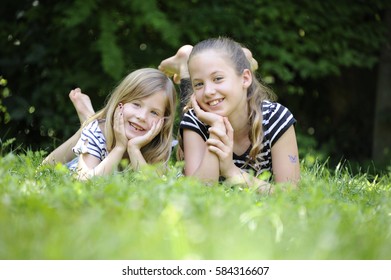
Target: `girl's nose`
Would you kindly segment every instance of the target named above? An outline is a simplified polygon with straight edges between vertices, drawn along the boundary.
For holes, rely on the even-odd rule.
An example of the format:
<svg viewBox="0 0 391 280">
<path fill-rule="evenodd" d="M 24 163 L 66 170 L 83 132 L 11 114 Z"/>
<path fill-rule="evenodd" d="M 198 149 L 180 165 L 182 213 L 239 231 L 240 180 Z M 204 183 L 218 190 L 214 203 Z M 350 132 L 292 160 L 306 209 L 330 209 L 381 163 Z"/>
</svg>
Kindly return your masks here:
<svg viewBox="0 0 391 280">
<path fill-rule="evenodd" d="M 137 115 L 137 119 L 142 120 L 140 121 L 145 121 L 146 117 L 146 110 L 139 110 L 138 114 Z"/>
<path fill-rule="evenodd" d="M 208 83 L 206 84 L 205 85 L 205 95 L 213 95 L 217 92 L 216 91 L 213 85 Z"/>
</svg>

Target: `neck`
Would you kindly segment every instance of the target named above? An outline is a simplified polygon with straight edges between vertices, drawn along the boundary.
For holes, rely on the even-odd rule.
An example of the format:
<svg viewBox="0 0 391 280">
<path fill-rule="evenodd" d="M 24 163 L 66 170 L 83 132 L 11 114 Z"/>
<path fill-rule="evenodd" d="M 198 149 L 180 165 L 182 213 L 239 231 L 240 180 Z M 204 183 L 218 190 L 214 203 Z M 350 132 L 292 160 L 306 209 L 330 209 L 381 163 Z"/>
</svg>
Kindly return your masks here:
<svg viewBox="0 0 391 280">
<path fill-rule="evenodd" d="M 234 130 L 233 142 L 234 140 L 233 150 L 234 154 L 239 155 L 240 155 L 244 154 L 251 144 L 250 138 L 249 136 L 250 126 L 248 123 L 248 118 L 247 114 L 241 114 L 241 116 L 233 119 L 233 123 L 231 123 L 232 126 Z"/>
<path fill-rule="evenodd" d="M 241 95 L 241 97 L 235 107 L 230 109 L 233 110 L 229 113 L 228 117 L 231 124 L 234 130 L 235 138 L 236 134 L 240 134 L 247 133 L 248 131 L 248 118 L 249 106 L 247 100 L 247 91 L 243 89 L 243 91 Z"/>
<path fill-rule="evenodd" d="M 250 126 L 248 122 L 248 114 L 247 105 L 245 110 L 238 110 L 231 116 L 230 116 L 229 120 L 234 130 L 234 138 L 237 139 L 243 139 L 244 137 L 248 137 L 248 133 L 250 128 Z"/>
</svg>

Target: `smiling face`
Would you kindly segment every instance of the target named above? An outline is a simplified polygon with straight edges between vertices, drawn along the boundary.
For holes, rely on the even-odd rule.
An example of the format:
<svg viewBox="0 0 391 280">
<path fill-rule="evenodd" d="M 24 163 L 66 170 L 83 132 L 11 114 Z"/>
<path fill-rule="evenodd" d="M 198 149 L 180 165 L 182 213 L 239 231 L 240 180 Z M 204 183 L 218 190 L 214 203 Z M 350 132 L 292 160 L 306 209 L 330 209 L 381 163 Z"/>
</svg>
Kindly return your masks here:
<svg viewBox="0 0 391 280">
<path fill-rule="evenodd" d="M 241 110 L 242 112 L 247 110 L 247 89 L 251 81 L 251 76 L 246 70 L 240 75 L 237 74 L 229 59 L 219 52 L 212 50 L 207 50 L 193 56 L 189 61 L 189 70 L 193 88 L 197 101 L 202 109 L 206 111 L 215 113 L 222 116 L 230 117 L 233 113 Z"/>
<path fill-rule="evenodd" d="M 123 114 L 125 127 L 125 133 L 128 139 L 131 139 L 135 137 L 144 135 L 150 130 L 153 124 L 159 120 L 164 117 L 165 110 L 167 101 L 166 95 L 161 91 L 141 99 L 134 100 L 130 102 L 124 104 Z"/>
</svg>

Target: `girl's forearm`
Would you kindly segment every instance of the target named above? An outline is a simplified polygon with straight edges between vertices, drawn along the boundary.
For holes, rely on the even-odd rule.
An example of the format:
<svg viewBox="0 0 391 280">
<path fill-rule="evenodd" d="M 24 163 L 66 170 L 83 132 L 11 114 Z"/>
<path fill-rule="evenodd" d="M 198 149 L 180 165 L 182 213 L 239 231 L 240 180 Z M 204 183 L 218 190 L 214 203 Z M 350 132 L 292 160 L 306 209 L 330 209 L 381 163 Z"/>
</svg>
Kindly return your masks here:
<svg viewBox="0 0 391 280">
<path fill-rule="evenodd" d="M 136 171 L 137 171 L 143 166 L 147 164 L 147 163 L 144 157 L 139 149 L 131 149 L 133 150 L 129 150 L 128 153 L 130 161 L 131 168 Z"/>
<path fill-rule="evenodd" d="M 213 183 L 218 181 L 219 177 L 219 161 L 216 155 L 206 150 L 204 154 L 203 158 L 200 164 L 196 170 L 191 174 L 186 173 L 186 165 L 185 168 L 185 172 L 187 176 L 192 176 L 201 179 L 201 180 L 209 183 Z"/>
<path fill-rule="evenodd" d="M 107 156 L 106 158 L 93 168 L 88 167 L 84 161 L 82 156 L 80 156 L 78 168 L 78 178 L 83 180 L 88 179 L 95 176 L 108 175 L 113 173 L 117 168 L 122 158 L 125 151 L 124 149 L 119 147 L 115 147 Z"/>
<path fill-rule="evenodd" d="M 43 164 L 49 164 L 53 165 L 60 162 L 61 163 L 66 163 L 70 161 L 74 158 L 76 157 L 72 150 L 72 149 L 76 144 L 81 134 L 81 130 L 78 130 L 76 133 L 65 142 L 54 150 L 43 160 Z"/>
<path fill-rule="evenodd" d="M 202 159 L 199 165 L 193 173 L 191 174 L 186 173 L 186 169 L 185 167 L 185 172 L 187 176 L 193 176 L 198 178 L 206 182 L 210 182 L 211 183 L 216 182 L 219 180 L 220 174 L 220 168 L 219 159 L 217 155 L 211 152 L 207 149 L 205 149 L 204 152 Z M 210 134 L 209 138 L 216 138 L 215 134 Z"/>
</svg>

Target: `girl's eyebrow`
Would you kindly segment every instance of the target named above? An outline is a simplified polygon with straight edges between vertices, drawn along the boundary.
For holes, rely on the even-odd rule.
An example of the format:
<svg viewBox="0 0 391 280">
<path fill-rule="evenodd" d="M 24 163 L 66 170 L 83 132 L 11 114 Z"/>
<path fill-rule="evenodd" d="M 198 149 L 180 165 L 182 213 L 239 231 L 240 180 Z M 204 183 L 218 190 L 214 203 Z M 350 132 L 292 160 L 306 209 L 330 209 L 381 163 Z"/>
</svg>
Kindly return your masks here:
<svg viewBox="0 0 391 280">
<path fill-rule="evenodd" d="M 212 71 L 211 75 L 223 74 L 224 72 L 221 70 L 217 70 L 213 72 Z"/>
<path fill-rule="evenodd" d="M 208 76 L 211 76 L 224 74 L 224 71 L 222 70 L 216 70 L 208 74 Z M 197 80 L 202 80 L 202 78 L 198 78 L 196 77 L 192 79 L 192 81 Z"/>
</svg>

